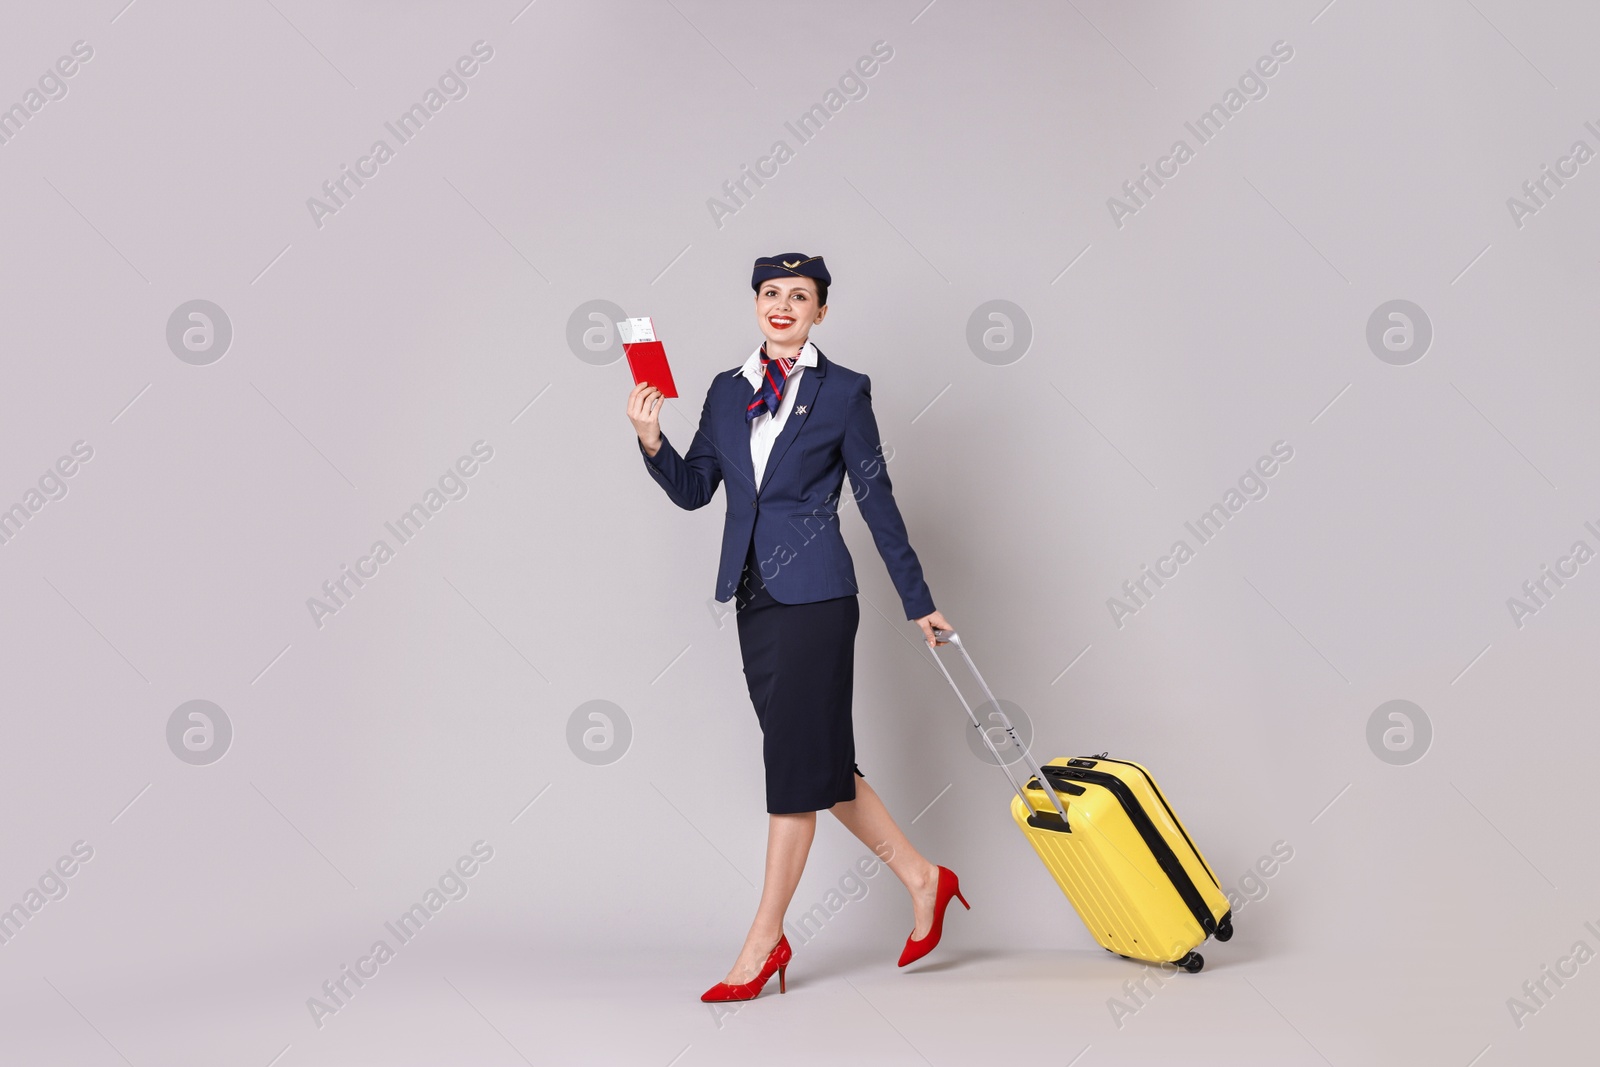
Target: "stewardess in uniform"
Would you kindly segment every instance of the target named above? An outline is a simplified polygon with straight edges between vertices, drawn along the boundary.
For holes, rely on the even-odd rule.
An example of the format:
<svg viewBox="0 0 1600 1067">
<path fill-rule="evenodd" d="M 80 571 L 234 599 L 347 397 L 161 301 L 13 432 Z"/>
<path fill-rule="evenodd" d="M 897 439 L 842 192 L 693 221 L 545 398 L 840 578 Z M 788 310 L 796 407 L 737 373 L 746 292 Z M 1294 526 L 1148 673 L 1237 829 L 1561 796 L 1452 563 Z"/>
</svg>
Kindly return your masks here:
<svg viewBox="0 0 1600 1067">
<path fill-rule="evenodd" d="M 734 600 L 744 676 L 763 736 L 768 838 L 762 896 L 742 949 L 724 979 L 702 994 L 702 1001 L 752 1000 L 776 971 L 782 993 L 792 950 L 783 931 L 784 918 L 813 842 L 817 811 L 828 810 L 891 868 L 909 892 L 915 923 L 898 960 L 901 967 L 927 954 L 940 940 L 945 909 L 953 896 L 965 905 L 955 873 L 926 859 L 913 847 L 856 765 L 852 723 L 853 650 L 860 615 L 852 558 L 840 533 L 838 513 L 845 476 L 910 620 L 934 647 L 934 629 L 953 629 L 934 604 L 892 493 L 872 406 L 870 377 L 830 360 L 810 339 L 811 329 L 825 321 L 831 279 L 822 257 L 793 253 L 756 260 L 752 276 L 755 318 L 764 340 L 740 367 L 716 374 L 708 390 L 696 432 L 686 453 L 680 454 L 660 429 L 661 391 L 644 381 L 631 390 L 627 406 L 645 468 L 673 503 L 687 510 L 709 505 L 719 484 L 725 485 L 726 511 L 715 594 L 718 601 Z"/>
</svg>

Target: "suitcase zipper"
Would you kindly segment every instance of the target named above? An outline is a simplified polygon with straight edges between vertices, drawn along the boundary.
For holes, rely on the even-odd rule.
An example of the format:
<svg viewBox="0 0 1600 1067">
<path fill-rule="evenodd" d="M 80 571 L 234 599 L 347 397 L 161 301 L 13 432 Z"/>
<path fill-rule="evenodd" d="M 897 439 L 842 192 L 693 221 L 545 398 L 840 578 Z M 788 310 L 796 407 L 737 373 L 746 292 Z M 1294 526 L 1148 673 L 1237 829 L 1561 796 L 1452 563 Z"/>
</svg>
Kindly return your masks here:
<svg viewBox="0 0 1600 1067">
<path fill-rule="evenodd" d="M 1204 934 L 1209 937 L 1217 931 L 1217 921 L 1173 851 L 1124 781 L 1109 773 L 1046 764 L 1044 768 L 1048 776 L 1087 782 L 1104 787 L 1115 796 L 1150 850 L 1152 855 L 1200 926 Z"/>
<path fill-rule="evenodd" d="M 1195 854 L 1215 886 L 1220 890 L 1220 885 L 1198 849 L 1189 837 L 1155 781 L 1143 767 L 1129 761 L 1110 758 L 1104 752 L 1095 758 L 1132 767 L 1139 772 L 1149 785 L 1174 825 L 1178 828 L 1186 843 Z"/>
</svg>

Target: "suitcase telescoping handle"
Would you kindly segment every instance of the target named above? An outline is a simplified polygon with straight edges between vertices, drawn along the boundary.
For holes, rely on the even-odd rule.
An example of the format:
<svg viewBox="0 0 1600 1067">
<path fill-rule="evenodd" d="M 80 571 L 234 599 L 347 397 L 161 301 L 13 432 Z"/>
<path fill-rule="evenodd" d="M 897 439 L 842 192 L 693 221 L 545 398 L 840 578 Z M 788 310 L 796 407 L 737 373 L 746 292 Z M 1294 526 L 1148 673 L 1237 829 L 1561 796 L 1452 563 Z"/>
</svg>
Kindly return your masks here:
<svg viewBox="0 0 1600 1067">
<path fill-rule="evenodd" d="M 958 649 L 968 669 L 976 680 L 991 710 L 990 717 L 997 718 L 1043 788 L 1044 792 L 1066 825 L 1067 815 L 1059 799 L 1033 754 L 1022 742 L 955 631 L 935 628 L 934 633 L 937 644 L 950 644 Z M 933 657 L 968 714 L 972 726 L 976 729 L 1022 802 L 1025 811 L 1033 811 L 1032 806 L 980 721 L 936 649 Z"/>
</svg>

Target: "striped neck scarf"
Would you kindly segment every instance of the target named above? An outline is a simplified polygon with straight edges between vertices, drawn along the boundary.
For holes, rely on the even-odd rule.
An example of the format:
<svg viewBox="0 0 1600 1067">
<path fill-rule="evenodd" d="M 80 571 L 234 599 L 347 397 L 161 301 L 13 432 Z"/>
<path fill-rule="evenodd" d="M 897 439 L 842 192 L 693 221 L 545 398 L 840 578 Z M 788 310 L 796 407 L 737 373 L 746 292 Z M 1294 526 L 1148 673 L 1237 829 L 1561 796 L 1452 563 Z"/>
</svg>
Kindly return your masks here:
<svg viewBox="0 0 1600 1067">
<path fill-rule="evenodd" d="M 762 382 L 747 407 L 745 415 L 747 421 L 754 420 L 764 409 L 775 417 L 781 405 L 785 385 L 798 357 L 790 358 L 769 359 L 766 354 L 766 347 L 764 342 L 761 347 Z"/>
</svg>

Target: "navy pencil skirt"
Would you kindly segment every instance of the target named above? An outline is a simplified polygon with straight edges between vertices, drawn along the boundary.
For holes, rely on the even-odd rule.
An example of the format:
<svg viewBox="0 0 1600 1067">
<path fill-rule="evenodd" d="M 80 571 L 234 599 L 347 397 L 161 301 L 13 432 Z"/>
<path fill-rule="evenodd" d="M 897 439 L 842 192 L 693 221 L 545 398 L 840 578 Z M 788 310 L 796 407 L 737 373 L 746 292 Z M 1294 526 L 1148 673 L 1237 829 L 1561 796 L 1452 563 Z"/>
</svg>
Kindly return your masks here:
<svg viewBox="0 0 1600 1067">
<path fill-rule="evenodd" d="M 855 776 L 862 775 L 855 763 L 852 714 L 854 640 L 859 622 L 859 606 L 855 594 L 803 604 L 785 604 L 774 599 L 762 582 L 752 544 L 735 596 L 740 647 L 749 694 L 762 730 L 767 810 L 771 815 L 823 810 L 856 797 Z"/>
</svg>

